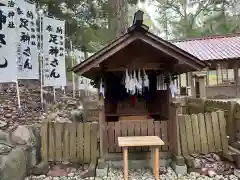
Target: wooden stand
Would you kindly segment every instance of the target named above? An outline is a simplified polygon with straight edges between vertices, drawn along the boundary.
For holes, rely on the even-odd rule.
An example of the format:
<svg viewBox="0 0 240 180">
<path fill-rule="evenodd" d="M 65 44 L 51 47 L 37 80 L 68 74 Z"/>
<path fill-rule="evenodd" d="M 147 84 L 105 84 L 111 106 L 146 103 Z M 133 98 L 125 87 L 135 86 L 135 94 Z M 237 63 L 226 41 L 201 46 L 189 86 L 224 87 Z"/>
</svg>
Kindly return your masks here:
<svg viewBox="0 0 240 180">
<path fill-rule="evenodd" d="M 123 162 L 124 180 L 128 180 L 128 147 L 129 147 L 150 146 L 151 150 L 152 158 L 153 174 L 156 180 L 159 180 L 159 146 L 164 145 L 164 142 L 157 136 L 136 136 L 134 137 L 118 137 L 118 143 L 120 147 L 123 147 Z"/>
</svg>

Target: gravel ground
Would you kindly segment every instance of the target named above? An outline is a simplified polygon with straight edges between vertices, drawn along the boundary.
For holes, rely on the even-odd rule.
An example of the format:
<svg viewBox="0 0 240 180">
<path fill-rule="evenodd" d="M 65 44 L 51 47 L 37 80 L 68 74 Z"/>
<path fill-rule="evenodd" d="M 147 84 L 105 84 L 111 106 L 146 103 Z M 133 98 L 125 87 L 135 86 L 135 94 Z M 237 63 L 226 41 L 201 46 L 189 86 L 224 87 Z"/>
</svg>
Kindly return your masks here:
<svg viewBox="0 0 240 180">
<path fill-rule="evenodd" d="M 239 178 L 234 175 L 226 176 L 218 175 L 212 178 L 198 174 L 199 173 L 191 173 L 184 176 L 179 175 L 177 176 L 175 172 L 170 168 L 168 168 L 165 172 L 160 175 L 160 179 L 163 180 L 238 180 Z M 135 170 L 131 169 L 130 171 L 129 169 L 129 180 L 154 180 L 151 170 L 147 169 L 141 169 Z M 77 174 L 71 173 L 66 177 L 46 177 L 45 175 L 37 176 L 33 176 L 25 178 L 25 180 L 81 180 L 80 176 Z M 94 177 L 84 179 L 87 180 L 122 180 L 123 178 L 123 173 L 121 169 L 114 169 L 110 168 L 109 170 L 108 177 L 99 178 L 99 177 L 94 178 Z"/>
</svg>

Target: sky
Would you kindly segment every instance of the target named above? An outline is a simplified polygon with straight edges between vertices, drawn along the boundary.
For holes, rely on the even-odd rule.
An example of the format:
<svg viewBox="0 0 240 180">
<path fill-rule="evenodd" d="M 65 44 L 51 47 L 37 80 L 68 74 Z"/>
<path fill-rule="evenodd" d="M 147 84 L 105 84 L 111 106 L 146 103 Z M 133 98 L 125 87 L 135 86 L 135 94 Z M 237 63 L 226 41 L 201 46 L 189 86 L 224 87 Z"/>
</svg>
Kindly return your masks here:
<svg viewBox="0 0 240 180">
<path fill-rule="evenodd" d="M 156 18 L 157 14 L 156 10 L 157 11 L 156 5 L 152 4 L 150 6 L 149 0 L 148 0 L 144 3 L 140 3 L 139 1 L 138 6 L 138 7 L 146 9 L 153 21 L 154 21 L 154 18 Z"/>
<path fill-rule="evenodd" d="M 151 18 L 151 19 L 153 22 L 156 28 L 158 26 L 158 22 L 154 19 L 156 19 L 158 15 L 157 8 L 157 4 L 155 3 L 156 4 L 149 3 L 149 0 L 148 0 L 144 3 L 140 3 L 139 1 L 138 6 L 140 8 L 146 9 L 146 10 Z"/>
</svg>

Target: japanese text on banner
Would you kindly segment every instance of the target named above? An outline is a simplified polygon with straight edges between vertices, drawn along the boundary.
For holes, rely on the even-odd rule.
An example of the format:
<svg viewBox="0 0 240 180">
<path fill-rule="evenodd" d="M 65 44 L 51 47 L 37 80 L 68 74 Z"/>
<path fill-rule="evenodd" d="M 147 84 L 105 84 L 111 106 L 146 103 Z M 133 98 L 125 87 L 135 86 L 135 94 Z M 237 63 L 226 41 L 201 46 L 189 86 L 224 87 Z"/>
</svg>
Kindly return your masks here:
<svg viewBox="0 0 240 180">
<path fill-rule="evenodd" d="M 17 29 L 19 37 L 19 41 L 17 49 L 17 53 L 18 57 L 17 60 L 18 74 L 18 78 L 21 79 L 39 79 L 39 66 L 38 59 L 37 38 L 36 20 L 37 18 L 36 8 L 35 4 L 28 3 L 23 0 L 17 0 L 14 2 L 10 0 L 8 4 L 9 5 L 14 6 L 16 11 Z"/>
<path fill-rule="evenodd" d="M 17 49 L 16 48 L 17 43 L 16 39 L 17 35 L 15 27 L 15 14 L 14 9 L 10 7 L 0 6 L 0 82 L 11 82 L 16 81 L 17 77 L 16 59 L 17 59 L 16 53 Z"/>
<path fill-rule="evenodd" d="M 44 85 L 47 86 L 66 86 L 66 77 L 65 56 L 65 22 L 63 21 L 53 19 L 45 17 L 43 19 L 43 43 L 44 65 Z"/>
</svg>

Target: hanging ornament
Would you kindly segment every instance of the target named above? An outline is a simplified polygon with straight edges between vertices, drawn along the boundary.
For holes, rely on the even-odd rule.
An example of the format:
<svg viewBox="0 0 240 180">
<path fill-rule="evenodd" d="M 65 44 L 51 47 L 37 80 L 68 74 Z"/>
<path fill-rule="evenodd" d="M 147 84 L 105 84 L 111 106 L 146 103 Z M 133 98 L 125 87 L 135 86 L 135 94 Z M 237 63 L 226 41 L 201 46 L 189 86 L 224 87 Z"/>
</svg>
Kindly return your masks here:
<svg viewBox="0 0 240 180">
<path fill-rule="evenodd" d="M 148 90 L 149 88 L 149 81 L 148 76 L 145 71 L 146 70 L 143 70 L 144 76 L 143 83 L 144 81 L 144 88 L 145 86 Z"/>
<path fill-rule="evenodd" d="M 134 94 L 137 94 L 138 90 L 137 85 L 138 87 L 138 81 L 136 76 L 136 72 L 134 69 L 133 74 L 133 76 L 134 88 L 135 89 Z"/>
<path fill-rule="evenodd" d="M 126 68 L 125 75 L 125 87 L 127 92 L 129 93 L 129 87 L 130 79 L 129 74 L 127 69 Z"/>
<path fill-rule="evenodd" d="M 129 75 L 129 85 L 128 83 L 129 89 L 129 94 L 131 94 L 132 96 L 134 89 L 134 87 L 133 82 L 134 84 L 133 79 L 132 72 L 130 72 Z"/>
<path fill-rule="evenodd" d="M 143 87 L 142 84 L 143 86 L 143 81 L 142 81 L 140 69 L 138 71 L 138 79 L 137 82 L 138 80 L 137 86 L 138 92 L 141 96 L 142 94 Z"/>
<path fill-rule="evenodd" d="M 167 87 L 164 78 L 165 80 L 164 74 L 161 74 L 157 76 L 157 90 L 167 90 Z"/>
<path fill-rule="evenodd" d="M 102 78 L 101 77 L 99 90 L 100 96 L 102 96 L 104 99 L 105 97 L 105 91 Z"/>
<path fill-rule="evenodd" d="M 145 87 L 149 88 L 149 80 L 147 75 L 145 71 L 143 69 L 144 74 L 143 78 L 141 75 L 141 71 L 140 68 L 137 72 L 137 70 L 132 70 L 134 71 L 130 72 L 126 69 L 125 74 L 125 86 L 126 90 L 130 95 L 134 95 L 138 94 L 142 95 L 143 91 L 144 86 Z"/>
<path fill-rule="evenodd" d="M 172 78 L 169 72 L 169 77 L 170 83 L 169 87 L 171 92 L 172 98 L 176 97 L 177 91 L 177 89 L 173 82 Z"/>
</svg>

